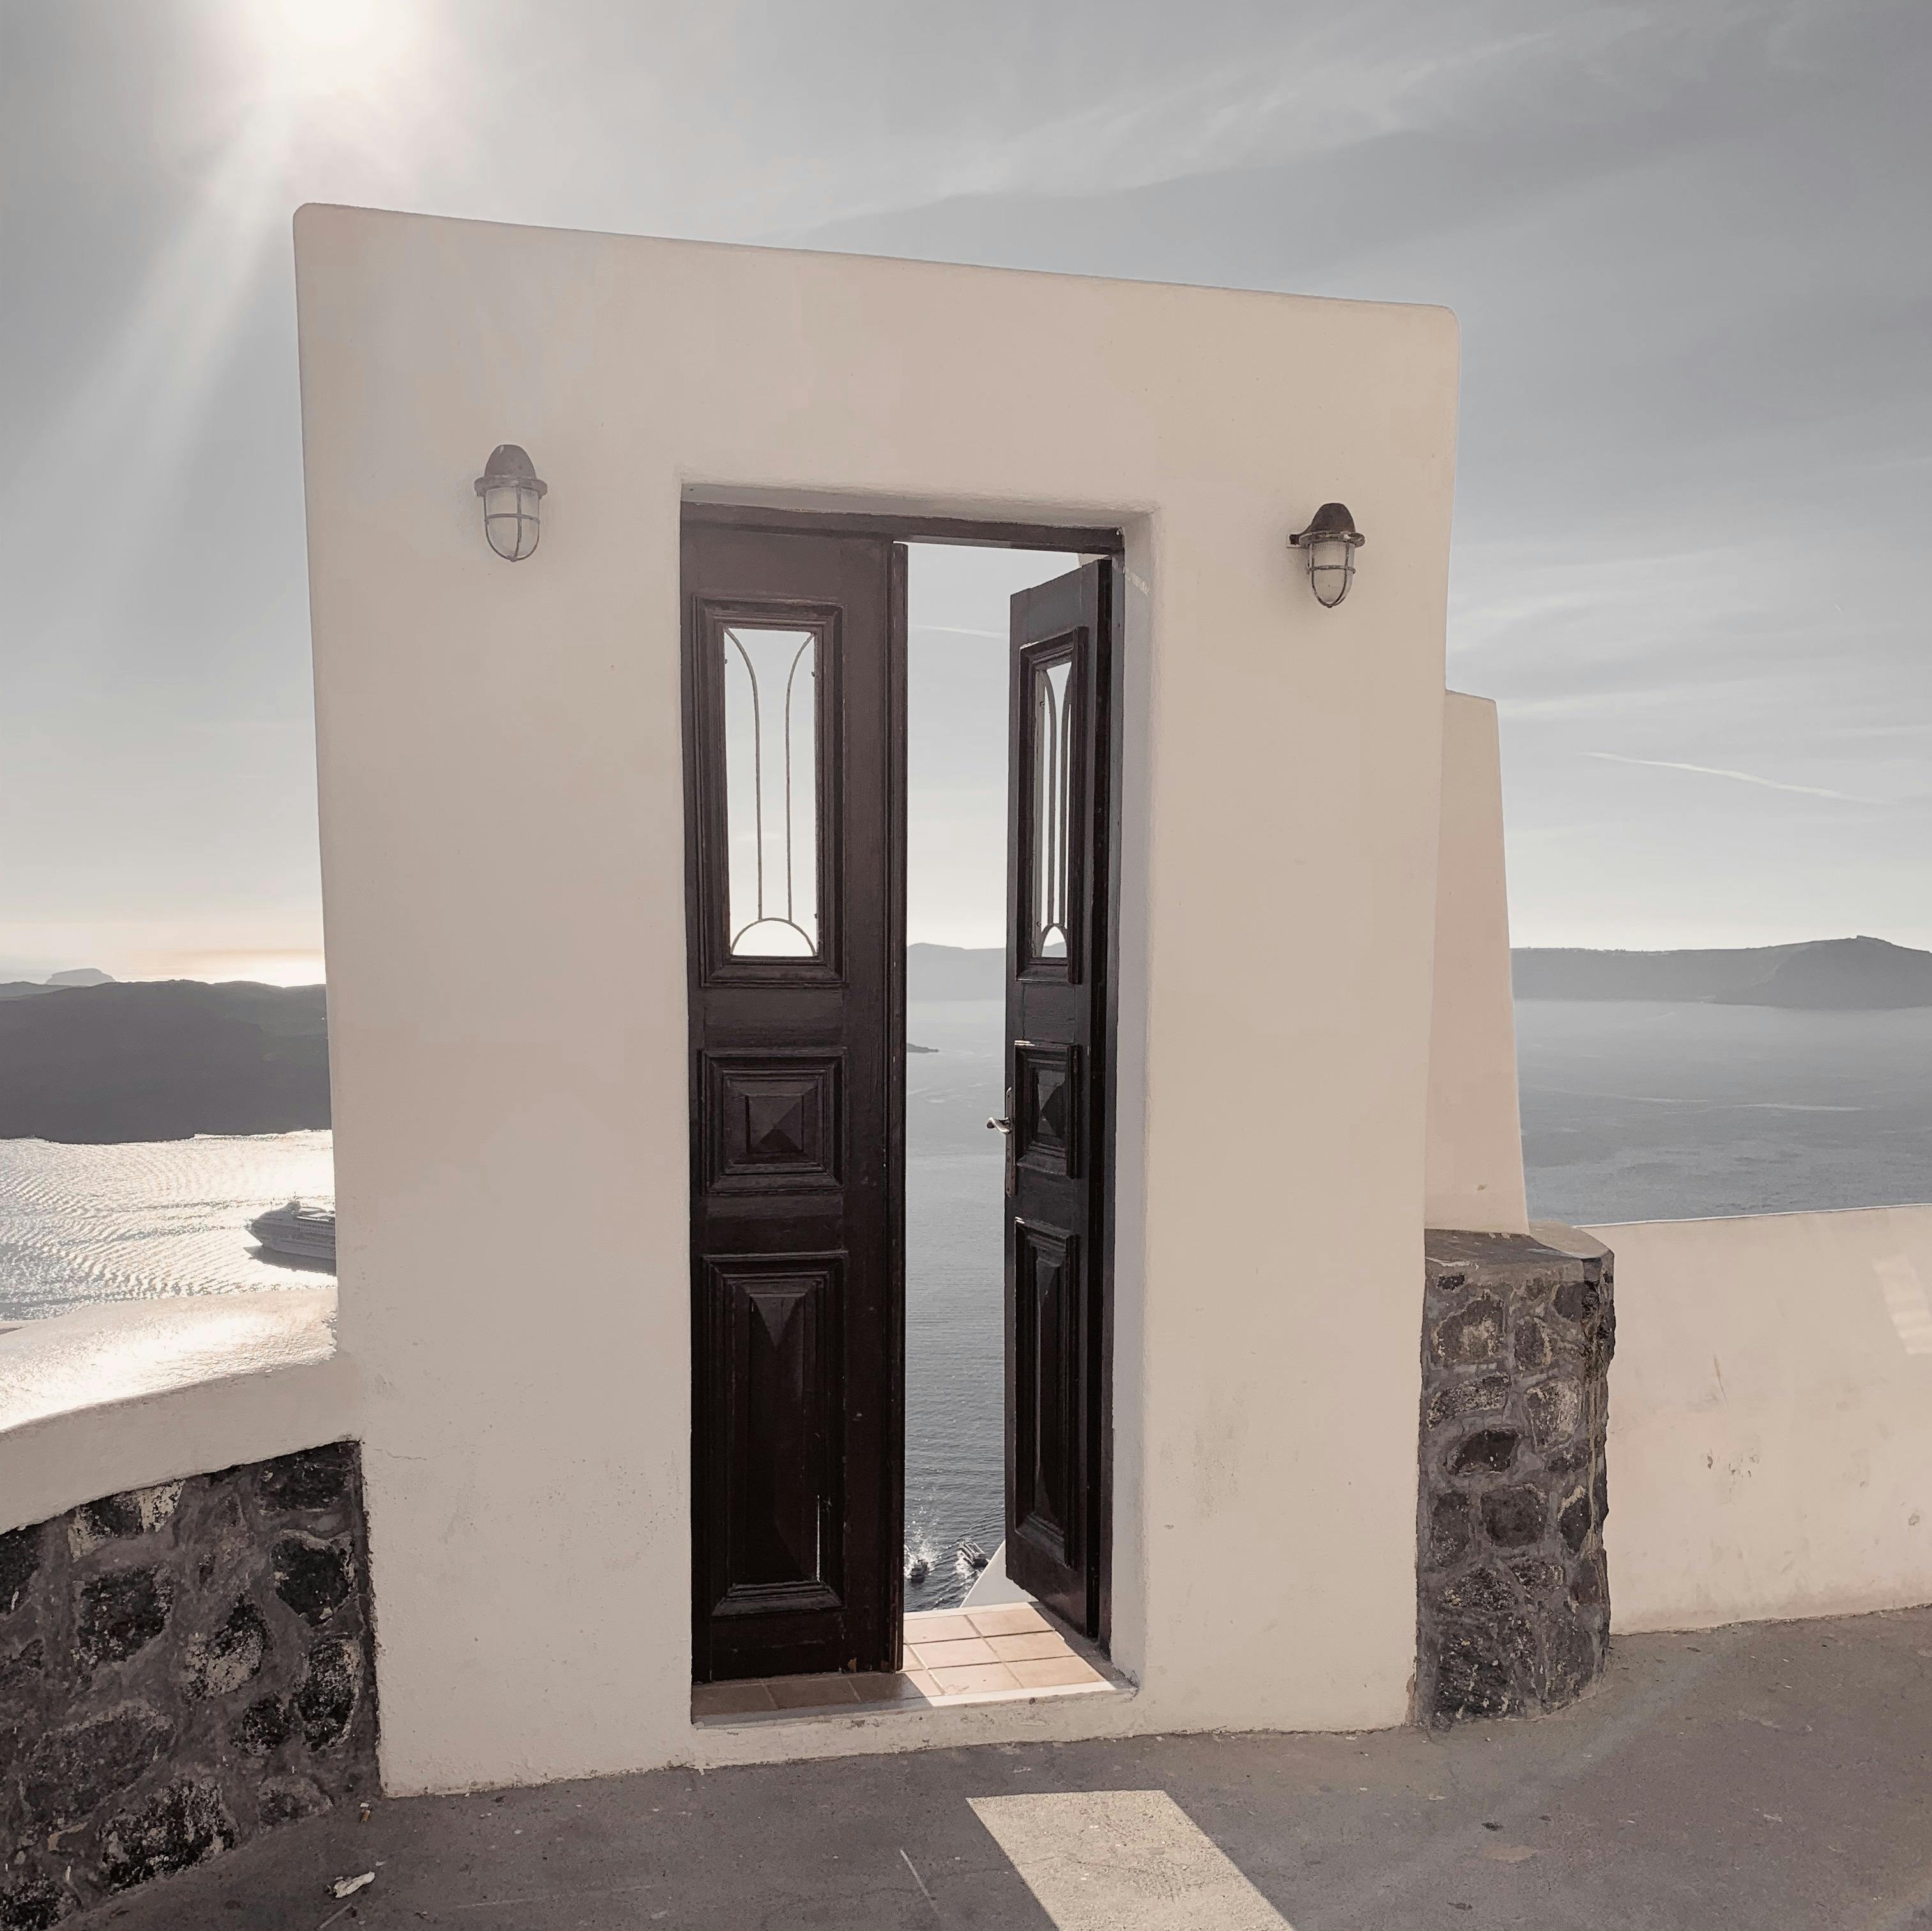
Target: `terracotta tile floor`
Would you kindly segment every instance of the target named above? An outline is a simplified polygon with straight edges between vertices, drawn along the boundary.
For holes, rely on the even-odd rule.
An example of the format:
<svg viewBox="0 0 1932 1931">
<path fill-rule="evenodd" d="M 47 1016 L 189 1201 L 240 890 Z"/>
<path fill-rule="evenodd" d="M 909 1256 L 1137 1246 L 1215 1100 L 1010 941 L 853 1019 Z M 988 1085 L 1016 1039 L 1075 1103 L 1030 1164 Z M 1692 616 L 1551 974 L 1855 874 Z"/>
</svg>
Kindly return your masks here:
<svg viewBox="0 0 1932 1931">
<path fill-rule="evenodd" d="M 1024 1602 L 968 1610 L 909 1613 L 904 1619 L 904 1668 L 896 1674 L 826 1674 L 736 1681 L 694 1686 L 692 1705 L 693 1722 L 716 1722 L 844 1709 L 859 1704 L 920 1708 L 997 1698 L 1083 1693 L 1116 1686 L 1088 1651 L 1068 1638 L 1036 1607 Z"/>
</svg>

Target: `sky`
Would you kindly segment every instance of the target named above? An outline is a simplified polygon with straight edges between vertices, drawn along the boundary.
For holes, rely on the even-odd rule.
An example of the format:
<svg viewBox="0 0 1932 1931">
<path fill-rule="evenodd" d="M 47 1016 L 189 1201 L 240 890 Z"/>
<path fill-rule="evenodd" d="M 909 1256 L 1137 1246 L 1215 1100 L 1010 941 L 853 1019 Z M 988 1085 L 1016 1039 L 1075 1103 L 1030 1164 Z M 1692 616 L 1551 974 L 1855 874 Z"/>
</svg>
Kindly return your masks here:
<svg viewBox="0 0 1932 1931">
<path fill-rule="evenodd" d="M 290 216 L 304 200 L 345 201 L 494 219 L 1450 305 L 1464 353 L 1449 681 L 1501 704 L 1514 931 L 1518 943 L 1649 946 L 1768 943 L 1862 931 L 1932 947 L 1932 253 L 1924 241 L 1932 159 L 1932 14 L 1922 0 L 1360 0 L 1352 6 L 1102 0 L 610 5 L 593 0 L 0 0 L 0 979 L 92 964 L 122 975 L 314 978 L 320 944 Z"/>
<path fill-rule="evenodd" d="M 908 575 L 907 774 L 907 927 L 908 941 L 991 948 L 1006 943 L 1010 682 L 1009 603 L 1012 594 L 1081 567 L 1076 555 L 925 544 L 909 545 Z"/>
</svg>

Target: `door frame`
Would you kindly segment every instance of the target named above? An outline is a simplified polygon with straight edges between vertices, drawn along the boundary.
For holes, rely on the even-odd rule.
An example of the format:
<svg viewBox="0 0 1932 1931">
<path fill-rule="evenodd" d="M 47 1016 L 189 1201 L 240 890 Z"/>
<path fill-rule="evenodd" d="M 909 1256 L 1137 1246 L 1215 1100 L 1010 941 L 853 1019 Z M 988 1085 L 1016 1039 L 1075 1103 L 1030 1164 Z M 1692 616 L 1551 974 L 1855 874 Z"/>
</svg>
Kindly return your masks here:
<svg viewBox="0 0 1932 1931">
<path fill-rule="evenodd" d="M 1125 555 L 1124 532 L 1119 527 L 1076 525 L 915 515 L 773 508 L 686 499 L 682 504 L 682 521 L 740 529 L 822 534 L 879 536 L 905 543 L 951 544 L 967 547 L 1020 549 L 1120 557 Z"/>
<path fill-rule="evenodd" d="M 772 507 L 686 497 L 680 503 L 680 532 L 694 525 L 750 531 L 882 537 L 898 544 L 924 543 L 1111 557 L 1118 569 L 1107 689 L 1107 794 L 1105 806 L 1106 929 L 1104 1001 L 1098 1059 L 1101 1101 L 1092 1117 L 1090 1155 L 1103 1197 L 1093 1277 L 1100 1302 L 1099 1415 L 1090 1501 L 1097 1524 L 1098 1612 L 1096 1639 L 1102 1653 L 1111 1653 L 1114 1593 L 1115 1260 L 1119 1203 L 1116 1156 L 1122 848 L 1127 631 L 1124 619 L 1126 533 L 1120 525 L 1082 525 L 888 512 Z M 899 1536 L 890 1565 L 890 1614 L 896 1633 L 903 1619 L 905 1259 L 904 1211 L 905 860 L 907 797 L 905 572 L 894 563 L 895 619 L 889 639 L 892 743 L 888 835 L 896 938 L 890 998 L 888 1264 L 892 1313 L 886 1444 L 890 1466 L 880 1472 L 885 1491 L 896 1498 Z M 683 750 L 687 782 L 687 851 L 697 835 L 688 792 L 694 749 L 688 716 Z M 698 1335 L 690 1337 L 692 1372 L 698 1368 Z"/>
</svg>

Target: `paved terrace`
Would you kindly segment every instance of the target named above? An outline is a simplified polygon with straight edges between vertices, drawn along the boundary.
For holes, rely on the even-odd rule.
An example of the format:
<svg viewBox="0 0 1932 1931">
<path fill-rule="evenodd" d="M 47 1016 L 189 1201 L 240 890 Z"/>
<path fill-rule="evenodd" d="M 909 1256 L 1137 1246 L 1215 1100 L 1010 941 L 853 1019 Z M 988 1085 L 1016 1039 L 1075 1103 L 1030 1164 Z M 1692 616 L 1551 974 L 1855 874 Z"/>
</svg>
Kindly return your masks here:
<svg viewBox="0 0 1932 1931">
<path fill-rule="evenodd" d="M 969 1749 L 714 1772 L 673 1771 L 481 1795 L 378 1803 L 368 1822 L 338 1814 L 294 1827 L 71 1923 L 140 1931 L 214 1931 L 224 1926 L 394 1931 L 429 1924 L 486 1931 L 667 1926 L 687 1931 L 1000 1927 L 1000 1931 L 1408 1931 L 1408 1927 L 1669 1927 L 1669 1931 L 1893 1931 L 1932 1925 L 1932 1609 L 1620 1641 L 1607 1682 L 1581 1707 L 1542 1722 L 1345 1737 L 1227 1735 Z M 342 1903 L 328 1896 L 330 1880 L 373 1869 L 375 1880 Z"/>
</svg>

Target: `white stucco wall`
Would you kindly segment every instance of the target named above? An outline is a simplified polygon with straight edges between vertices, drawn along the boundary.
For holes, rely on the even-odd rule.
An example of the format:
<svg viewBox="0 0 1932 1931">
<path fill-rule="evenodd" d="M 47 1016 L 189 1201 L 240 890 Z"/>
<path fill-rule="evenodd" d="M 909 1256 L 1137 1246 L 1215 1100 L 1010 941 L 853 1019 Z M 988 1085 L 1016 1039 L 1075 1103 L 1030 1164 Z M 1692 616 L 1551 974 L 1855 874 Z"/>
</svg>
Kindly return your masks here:
<svg viewBox="0 0 1932 1931">
<path fill-rule="evenodd" d="M 1496 705 L 1492 701 L 1452 692 L 1445 693 L 1425 1182 L 1425 1214 L 1430 1227 L 1518 1233 L 1528 1230 L 1511 984 L 1499 744 Z"/>
<path fill-rule="evenodd" d="M 104 1495 L 293 1452 L 359 1433 L 357 1374 L 334 1347 L 335 1290 L 327 1287 L 111 1302 L 0 1328 L 0 1533 L 41 1521 Z"/>
<path fill-rule="evenodd" d="M 1741 1620 L 1850 1613 L 1932 1602 L 1932 1206 L 1708 1221 L 1617 1224 L 1588 1230 L 1614 1251 L 1618 1332 L 1611 1376 L 1607 1548 L 1616 1629 L 1695 1629 Z"/>
<path fill-rule="evenodd" d="M 345 1350 L 362 1359 L 387 1782 L 398 1791 L 620 1769 L 689 1758 L 687 1143 L 676 539 L 683 494 L 1124 525 L 1128 533 L 1130 761 L 1123 888 L 1114 1654 L 1141 1680 L 1140 1726 L 1352 1727 L 1402 1720 L 1412 1666 L 1418 1296 L 1456 344 L 1443 311 L 493 227 L 315 206 L 296 224 Z M 538 555 L 512 568 L 487 552 L 470 479 L 500 441 L 522 443 L 550 487 Z M 1322 611 L 1283 539 L 1319 502 L 1339 497 L 1371 536 L 1348 603 Z"/>
</svg>

